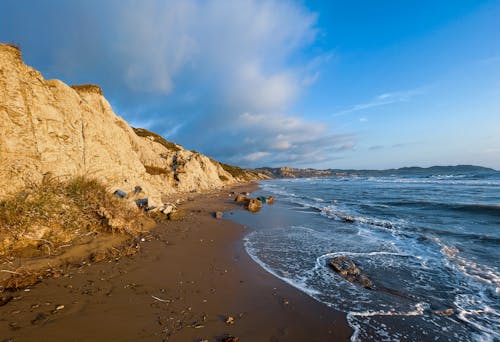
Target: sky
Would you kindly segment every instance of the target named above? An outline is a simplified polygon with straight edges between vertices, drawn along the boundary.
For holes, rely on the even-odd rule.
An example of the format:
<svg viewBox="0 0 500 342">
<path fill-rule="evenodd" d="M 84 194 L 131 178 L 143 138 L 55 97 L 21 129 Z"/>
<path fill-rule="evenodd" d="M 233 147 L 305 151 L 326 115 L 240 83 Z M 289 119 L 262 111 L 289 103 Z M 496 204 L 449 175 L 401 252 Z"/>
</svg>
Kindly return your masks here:
<svg viewBox="0 0 500 342">
<path fill-rule="evenodd" d="M 273 166 L 380 169 L 413 166 L 473 164 L 500 169 L 500 1 L 448 0 L 316 1 L 198 0 L 72 0 L 0 0 L 0 41 L 21 45 L 26 63 L 41 71 L 46 79 L 57 78 L 69 84 L 91 83 L 100 85 L 115 111 L 133 126 L 147 128 L 189 149 L 201 152 L 221 161 L 246 167 Z"/>
</svg>

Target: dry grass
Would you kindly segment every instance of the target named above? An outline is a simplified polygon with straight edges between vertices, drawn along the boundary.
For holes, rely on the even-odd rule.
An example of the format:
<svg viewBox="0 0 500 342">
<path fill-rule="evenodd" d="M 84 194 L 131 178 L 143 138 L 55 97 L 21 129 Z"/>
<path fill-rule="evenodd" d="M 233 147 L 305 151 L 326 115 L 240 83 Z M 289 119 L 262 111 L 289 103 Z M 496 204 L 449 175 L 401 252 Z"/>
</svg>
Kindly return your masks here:
<svg viewBox="0 0 500 342">
<path fill-rule="evenodd" d="M 228 164 L 222 163 L 220 163 L 221 167 L 232 176 L 235 178 L 246 180 L 251 180 L 255 177 L 258 175 L 254 172 L 240 168 L 241 167 L 233 166 Z"/>
<path fill-rule="evenodd" d="M 95 180 L 82 177 L 77 177 L 67 181 L 61 181 L 50 177 L 46 177 L 40 184 L 34 184 L 6 200 L 0 201 L 0 255 L 25 256 L 37 249 L 42 254 L 55 254 L 59 247 L 84 236 L 91 232 L 102 231 L 135 234 L 140 228 L 141 213 L 133 207 L 129 207 L 126 202 L 115 197 L 108 193 L 103 185 Z M 123 224 L 117 227 L 118 222 Z"/>
<path fill-rule="evenodd" d="M 103 95 L 102 88 L 96 85 L 90 84 L 83 84 L 81 85 L 73 85 L 70 87 L 79 92 L 81 91 L 83 92 L 96 93 L 100 95 Z"/>
<path fill-rule="evenodd" d="M 134 131 L 138 136 L 143 137 L 150 137 L 154 139 L 152 140 L 166 147 L 169 150 L 174 152 L 178 152 L 182 150 L 181 149 L 177 144 L 170 142 L 166 140 L 161 136 L 157 134 L 142 128 L 133 128 Z"/>
</svg>

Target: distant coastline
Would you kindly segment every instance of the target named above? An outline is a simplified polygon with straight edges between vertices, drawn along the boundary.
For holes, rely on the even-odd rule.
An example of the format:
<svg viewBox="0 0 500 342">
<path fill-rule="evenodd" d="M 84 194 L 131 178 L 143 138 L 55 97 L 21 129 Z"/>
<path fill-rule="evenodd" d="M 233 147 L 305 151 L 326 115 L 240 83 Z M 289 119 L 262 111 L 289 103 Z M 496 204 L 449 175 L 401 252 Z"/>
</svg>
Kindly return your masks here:
<svg viewBox="0 0 500 342">
<path fill-rule="evenodd" d="M 420 167 L 415 166 L 411 167 L 405 167 L 394 169 L 385 169 L 381 170 L 369 169 L 324 169 L 304 168 L 306 169 L 287 167 L 280 167 L 276 168 L 268 167 L 263 167 L 254 169 L 255 171 L 266 175 L 273 178 L 297 178 L 320 177 L 347 176 L 383 176 L 394 175 L 443 174 L 469 173 L 474 172 L 478 173 L 487 172 L 500 172 L 494 169 L 486 167 L 474 165 L 457 165 L 453 166 L 442 166 Z"/>
</svg>

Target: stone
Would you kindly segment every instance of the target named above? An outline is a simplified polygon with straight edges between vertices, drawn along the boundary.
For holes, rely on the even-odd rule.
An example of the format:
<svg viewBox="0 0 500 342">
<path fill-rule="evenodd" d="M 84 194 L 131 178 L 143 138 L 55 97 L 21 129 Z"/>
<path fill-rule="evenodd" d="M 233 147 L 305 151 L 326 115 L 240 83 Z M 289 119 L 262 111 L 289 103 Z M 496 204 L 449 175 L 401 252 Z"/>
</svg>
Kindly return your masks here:
<svg viewBox="0 0 500 342">
<path fill-rule="evenodd" d="M 355 221 L 355 219 L 354 218 L 350 216 L 347 216 L 343 218 L 344 221 L 350 223 L 356 222 Z"/>
<path fill-rule="evenodd" d="M 146 209 L 148 206 L 148 198 L 143 198 L 135 200 L 136 205 L 141 209 Z"/>
<path fill-rule="evenodd" d="M 365 275 L 360 275 L 355 282 L 358 282 L 361 287 L 368 289 L 372 289 L 374 285 L 372 281 Z"/>
<path fill-rule="evenodd" d="M 255 198 L 251 198 L 253 199 L 250 199 L 246 206 L 247 210 L 251 212 L 259 212 L 262 206 L 262 202 L 259 200 Z"/>
<path fill-rule="evenodd" d="M 215 214 L 215 218 L 218 219 L 222 219 L 223 215 L 223 212 L 219 211 L 216 211 Z"/>
<path fill-rule="evenodd" d="M 114 191 L 113 195 L 116 197 L 121 198 L 125 198 L 127 194 L 125 191 L 118 189 Z"/>
<path fill-rule="evenodd" d="M 249 200 L 249 198 L 247 196 L 240 194 L 235 197 L 235 202 L 241 203 L 248 202 Z"/>
<path fill-rule="evenodd" d="M 232 316 L 228 316 L 225 320 L 225 323 L 229 325 L 235 324 L 234 323 L 234 318 Z"/>
<path fill-rule="evenodd" d="M 164 208 L 160 210 L 163 214 L 167 215 L 171 213 L 175 208 L 176 207 L 170 204 L 166 204 Z"/>
<path fill-rule="evenodd" d="M 436 310 L 432 312 L 435 314 L 441 316 L 449 316 L 454 314 L 454 309 L 450 308 L 449 308 L 445 310 Z"/>
<path fill-rule="evenodd" d="M 262 203 L 266 203 L 266 198 L 262 196 L 260 196 L 256 198 L 262 202 Z"/>
<path fill-rule="evenodd" d="M 329 261 L 328 265 L 336 272 L 345 279 L 350 282 L 367 289 L 374 289 L 374 283 L 365 275 L 360 273 L 361 271 L 354 262 L 348 258 L 344 256 L 336 256 Z"/>
<path fill-rule="evenodd" d="M 275 200 L 273 196 L 269 196 L 266 200 L 266 203 L 269 204 L 274 204 L 274 200 Z"/>
<path fill-rule="evenodd" d="M 14 297 L 11 295 L 4 295 L 0 297 L 0 306 L 3 306 L 10 302 Z"/>
<path fill-rule="evenodd" d="M 222 342 L 238 342 L 239 340 L 239 338 L 235 336 L 230 335 L 226 335 L 220 338 L 220 340 Z"/>
<path fill-rule="evenodd" d="M 34 319 L 31 320 L 31 324 L 34 325 L 38 324 L 48 319 L 48 318 L 47 314 L 41 312 L 37 314 Z"/>
</svg>

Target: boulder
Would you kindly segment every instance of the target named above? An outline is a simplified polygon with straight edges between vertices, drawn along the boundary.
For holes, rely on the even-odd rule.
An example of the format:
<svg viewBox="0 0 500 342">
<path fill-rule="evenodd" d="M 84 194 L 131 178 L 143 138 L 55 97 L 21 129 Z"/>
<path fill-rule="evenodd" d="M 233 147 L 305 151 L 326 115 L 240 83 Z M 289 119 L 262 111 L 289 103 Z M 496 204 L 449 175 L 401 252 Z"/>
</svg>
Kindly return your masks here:
<svg viewBox="0 0 500 342">
<path fill-rule="evenodd" d="M 359 275 L 359 276 L 356 281 L 361 287 L 369 289 L 372 289 L 374 285 L 372 281 L 365 275 Z"/>
<path fill-rule="evenodd" d="M 240 194 L 235 197 L 235 202 L 241 203 L 248 202 L 249 200 L 249 198 L 247 196 Z"/>
<path fill-rule="evenodd" d="M 274 198 L 273 196 L 269 196 L 266 200 L 266 203 L 269 204 L 274 204 Z"/>
<path fill-rule="evenodd" d="M 454 314 L 454 309 L 450 308 L 449 309 L 443 310 L 439 310 L 433 311 L 434 314 L 442 316 L 449 316 Z"/>
<path fill-rule="evenodd" d="M 247 210 L 251 212 L 256 212 L 260 211 L 261 207 L 262 207 L 262 203 L 259 199 L 253 198 L 249 200 L 246 206 Z"/>
<path fill-rule="evenodd" d="M 135 200 L 135 202 L 137 206 L 138 207 L 142 209 L 144 209 L 148 207 L 148 198 L 143 198 Z"/>
<path fill-rule="evenodd" d="M 336 256 L 329 261 L 328 265 L 337 273 L 349 282 L 354 283 L 364 288 L 369 289 L 373 289 L 374 285 L 372 281 L 365 275 L 361 274 L 361 271 L 353 261 L 348 258 L 344 256 Z"/>
<path fill-rule="evenodd" d="M 118 189 L 114 191 L 113 195 L 116 197 L 121 198 L 125 198 L 127 194 L 126 193 L 125 191 Z"/>
<path fill-rule="evenodd" d="M 175 210 L 175 206 L 171 204 L 165 204 L 164 208 L 160 210 L 163 214 L 167 215 L 171 213 L 171 212 Z"/>
</svg>

